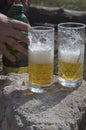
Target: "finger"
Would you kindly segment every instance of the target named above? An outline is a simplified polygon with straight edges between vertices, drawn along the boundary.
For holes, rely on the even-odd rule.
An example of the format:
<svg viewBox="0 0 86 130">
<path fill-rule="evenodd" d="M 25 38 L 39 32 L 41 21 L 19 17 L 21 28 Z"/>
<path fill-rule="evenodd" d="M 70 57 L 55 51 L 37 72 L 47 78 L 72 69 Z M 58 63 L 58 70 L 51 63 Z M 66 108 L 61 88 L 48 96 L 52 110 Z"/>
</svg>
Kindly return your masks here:
<svg viewBox="0 0 86 130">
<path fill-rule="evenodd" d="M 28 0 L 21 0 L 23 5 L 24 5 L 25 12 L 28 8 Z"/>
<path fill-rule="evenodd" d="M 21 21 L 16 20 L 12 19 L 11 18 L 10 22 L 13 28 L 15 28 L 19 30 L 22 30 L 28 32 L 28 30 L 30 27 L 30 25 Z"/>
<path fill-rule="evenodd" d="M 15 0 L 7 0 L 8 4 L 12 4 Z"/>
<path fill-rule="evenodd" d="M 24 34 L 21 32 L 17 30 L 13 29 L 11 30 L 10 31 L 9 36 L 10 36 L 25 43 L 28 44 L 28 34 Z"/>
<path fill-rule="evenodd" d="M 16 60 L 16 58 L 11 54 L 9 52 L 4 45 L 0 44 L 0 50 L 6 57 L 8 59 L 12 62 L 15 62 Z"/>
<path fill-rule="evenodd" d="M 27 0 L 28 2 L 28 8 L 31 4 L 32 0 Z"/>
<path fill-rule="evenodd" d="M 24 47 L 18 43 L 17 42 L 17 41 L 12 38 L 10 38 L 8 37 L 6 41 L 7 43 L 8 44 L 18 51 L 25 55 L 26 57 L 28 54 L 28 47 L 26 50 Z"/>
<path fill-rule="evenodd" d="M 21 3 L 21 0 L 15 0 L 16 5 L 17 4 Z"/>
</svg>

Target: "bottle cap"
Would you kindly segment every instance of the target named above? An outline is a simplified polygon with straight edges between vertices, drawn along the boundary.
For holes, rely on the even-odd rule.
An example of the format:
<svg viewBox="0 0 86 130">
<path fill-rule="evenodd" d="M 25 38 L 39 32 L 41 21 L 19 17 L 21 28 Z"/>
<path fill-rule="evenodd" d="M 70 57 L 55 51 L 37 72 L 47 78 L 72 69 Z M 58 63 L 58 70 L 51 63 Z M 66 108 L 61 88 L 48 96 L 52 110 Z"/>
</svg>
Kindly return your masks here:
<svg viewBox="0 0 86 130">
<path fill-rule="evenodd" d="M 20 12 L 24 12 L 24 8 L 22 4 L 20 3 L 21 4 L 17 3 L 19 4 L 15 3 L 12 5 L 12 10 Z"/>
</svg>

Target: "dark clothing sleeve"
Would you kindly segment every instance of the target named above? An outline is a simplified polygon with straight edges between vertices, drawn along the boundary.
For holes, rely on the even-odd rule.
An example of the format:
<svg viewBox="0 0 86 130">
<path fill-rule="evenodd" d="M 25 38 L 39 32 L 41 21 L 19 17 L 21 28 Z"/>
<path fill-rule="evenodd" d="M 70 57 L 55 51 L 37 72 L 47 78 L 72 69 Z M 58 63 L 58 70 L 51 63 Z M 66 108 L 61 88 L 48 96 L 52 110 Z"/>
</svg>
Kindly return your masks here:
<svg viewBox="0 0 86 130">
<path fill-rule="evenodd" d="M 7 2 L 7 0 L 0 0 L 0 13 L 7 14 L 8 11 L 11 5 L 10 6 Z"/>
</svg>

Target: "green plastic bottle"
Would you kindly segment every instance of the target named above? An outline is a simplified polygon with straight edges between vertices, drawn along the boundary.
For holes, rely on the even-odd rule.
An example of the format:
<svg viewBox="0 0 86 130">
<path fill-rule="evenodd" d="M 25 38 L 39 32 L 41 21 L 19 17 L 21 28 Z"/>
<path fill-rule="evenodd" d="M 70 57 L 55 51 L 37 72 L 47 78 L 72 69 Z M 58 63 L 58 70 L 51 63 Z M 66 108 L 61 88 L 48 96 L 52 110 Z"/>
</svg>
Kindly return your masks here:
<svg viewBox="0 0 86 130">
<path fill-rule="evenodd" d="M 24 55 L 18 51 L 12 48 L 10 45 L 6 44 L 6 46 L 10 53 L 16 57 L 16 62 L 12 62 L 8 60 L 4 55 L 3 58 L 3 71 L 5 74 L 13 72 L 14 73 L 27 73 L 28 61 L 28 57 Z M 16 19 L 20 21 L 22 21 L 29 24 L 28 20 L 24 13 L 24 8 L 22 4 L 20 3 L 21 4 L 16 4 L 14 3 L 11 7 L 10 12 L 9 10 L 8 16 L 14 19 Z M 17 42 L 27 49 L 28 47 L 29 46 L 24 43 L 20 41 L 17 41 Z M 21 31 L 23 32 L 21 33 L 27 34 L 28 32 Z"/>
</svg>

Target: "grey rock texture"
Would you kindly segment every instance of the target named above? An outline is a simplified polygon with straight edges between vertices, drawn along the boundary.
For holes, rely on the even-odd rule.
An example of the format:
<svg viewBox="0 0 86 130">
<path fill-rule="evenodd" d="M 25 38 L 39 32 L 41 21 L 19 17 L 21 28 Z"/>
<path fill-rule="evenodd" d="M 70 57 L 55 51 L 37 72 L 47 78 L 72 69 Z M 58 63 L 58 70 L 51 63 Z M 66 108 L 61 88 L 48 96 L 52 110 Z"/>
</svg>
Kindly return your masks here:
<svg viewBox="0 0 86 130">
<path fill-rule="evenodd" d="M 69 89 L 65 89 L 60 86 L 59 85 L 59 84 L 55 82 L 53 91 L 51 90 L 46 93 L 40 94 L 30 92 L 26 84 L 28 80 L 28 75 L 26 74 L 10 74 L 6 76 L 1 75 L 0 78 L 0 130 L 86 130 L 86 81 L 83 80 L 83 81 L 82 85 L 74 90 Z"/>
<path fill-rule="evenodd" d="M 48 23 L 56 25 L 61 22 L 69 22 L 67 21 L 74 22 L 85 23 L 86 25 L 86 11 L 78 11 L 65 9 L 64 7 L 58 8 L 59 7 L 54 8 L 56 7 L 49 7 L 41 6 L 31 5 L 29 9 L 27 10 L 26 14 L 28 19 L 31 24 L 42 23 Z"/>
</svg>

